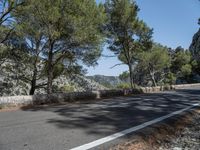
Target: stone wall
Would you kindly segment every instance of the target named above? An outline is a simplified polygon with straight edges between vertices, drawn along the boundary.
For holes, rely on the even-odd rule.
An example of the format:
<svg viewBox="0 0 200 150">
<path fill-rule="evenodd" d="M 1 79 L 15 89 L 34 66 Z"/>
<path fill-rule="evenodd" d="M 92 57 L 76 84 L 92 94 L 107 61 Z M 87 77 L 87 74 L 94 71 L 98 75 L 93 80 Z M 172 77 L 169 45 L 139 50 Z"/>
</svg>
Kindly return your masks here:
<svg viewBox="0 0 200 150">
<path fill-rule="evenodd" d="M 166 90 L 171 90 L 183 88 L 188 87 L 200 86 L 200 84 L 186 84 L 184 85 L 175 85 L 167 86 L 147 87 L 143 87 L 140 89 L 135 90 L 133 91 L 129 89 L 123 90 L 104 90 L 89 92 L 79 92 L 65 93 L 61 93 L 51 94 L 49 95 L 45 94 L 29 96 L 18 96 L 4 97 L 0 97 L 0 108 L 3 106 L 18 106 L 37 105 L 55 103 L 60 103 L 78 101 L 82 101 L 99 99 L 103 98 L 119 96 L 123 96 L 132 94 L 143 93 L 151 93 L 158 92 Z"/>
<path fill-rule="evenodd" d="M 200 83 L 195 83 L 197 84 L 187 84 L 173 85 L 158 86 L 156 87 L 142 87 L 141 89 L 142 93 L 151 93 L 163 91 L 174 90 L 183 88 L 192 87 L 199 86 L 200 88 Z"/>
</svg>

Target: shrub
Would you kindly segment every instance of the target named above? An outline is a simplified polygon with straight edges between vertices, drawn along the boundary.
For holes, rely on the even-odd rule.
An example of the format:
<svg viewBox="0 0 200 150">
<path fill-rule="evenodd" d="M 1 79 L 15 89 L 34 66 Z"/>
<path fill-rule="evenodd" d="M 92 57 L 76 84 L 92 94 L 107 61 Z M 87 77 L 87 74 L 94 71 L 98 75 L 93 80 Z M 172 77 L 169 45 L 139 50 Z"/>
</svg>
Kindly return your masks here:
<svg viewBox="0 0 200 150">
<path fill-rule="evenodd" d="M 60 88 L 60 91 L 65 93 L 66 92 L 74 92 L 75 91 L 75 87 L 71 85 L 64 85 L 64 86 Z"/>
<path fill-rule="evenodd" d="M 169 84 L 165 84 L 163 88 L 165 90 L 171 90 L 171 86 Z"/>
<path fill-rule="evenodd" d="M 171 85 L 176 83 L 177 77 L 176 79 L 176 75 L 170 72 L 169 72 L 166 77 L 165 82 L 167 84 L 171 84 Z"/>
<path fill-rule="evenodd" d="M 127 89 L 131 88 L 131 87 L 129 83 L 121 83 L 117 85 L 117 88 L 120 89 Z"/>
</svg>

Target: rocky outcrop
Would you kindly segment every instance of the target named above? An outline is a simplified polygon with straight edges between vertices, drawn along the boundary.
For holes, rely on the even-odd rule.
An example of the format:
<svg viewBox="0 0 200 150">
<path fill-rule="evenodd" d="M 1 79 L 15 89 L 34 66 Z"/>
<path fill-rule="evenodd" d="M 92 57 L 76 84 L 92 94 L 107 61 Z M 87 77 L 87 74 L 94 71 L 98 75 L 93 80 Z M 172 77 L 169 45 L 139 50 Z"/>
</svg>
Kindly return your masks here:
<svg viewBox="0 0 200 150">
<path fill-rule="evenodd" d="M 66 86 L 73 86 L 74 90 L 72 91 L 89 91 L 102 90 L 106 90 L 107 88 L 100 84 L 92 80 L 87 78 L 84 76 L 79 75 L 76 75 L 68 77 L 64 76 L 61 76 L 54 80 L 53 85 L 59 87 L 56 89 L 61 89 Z"/>
<path fill-rule="evenodd" d="M 98 83 L 83 76 L 77 75 L 68 77 L 63 75 L 53 81 L 53 89 L 55 93 L 68 92 L 75 92 L 90 91 L 101 90 L 105 90 L 108 89 Z M 7 96 L 24 95 L 28 95 L 29 93 L 30 88 L 30 84 L 29 84 L 18 79 L 17 78 L 15 79 L 8 76 L 4 76 L 3 74 L 0 74 L 0 96 Z M 37 89 L 35 92 L 35 94 L 46 94 L 46 92 L 45 87 L 43 88 Z M 47 79 L 43 79 L 42 81 L 37 81 L 40 82 L 47 82 Z"/>
<path fill-rule="evenodd" d="M 189 49 L 195 59 L 200 61 L 200 28 L 199 30 L 193 37 L 192 44 L 191 44 Z"/>
</svg>

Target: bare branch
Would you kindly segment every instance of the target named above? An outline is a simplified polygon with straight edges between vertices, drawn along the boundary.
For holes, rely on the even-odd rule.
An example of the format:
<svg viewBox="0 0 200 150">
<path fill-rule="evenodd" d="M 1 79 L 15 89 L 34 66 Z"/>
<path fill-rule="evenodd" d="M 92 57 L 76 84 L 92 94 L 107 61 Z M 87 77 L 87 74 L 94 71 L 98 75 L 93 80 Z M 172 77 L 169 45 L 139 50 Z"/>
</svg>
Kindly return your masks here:
<svg viewBox="0 0 200 150">
<path fill-rule="evenodd" d="M 39 88 L 41 88 L 47 85 L 47 83 L 43 83 L 43 84 L 36 85 L 36 89 Z"/>
<path fill-rule="evenodd" d="M 115 55 L 106 55 L 102 54 L 101 56 L 106 58 L 115 57 L 117 56 Z"/>
<path fill-rule="evenodd" d="M 121 64 L 117 64 L 109 68 L 112 69 L 116 67 L 116 66 L 125 65 L 125 63 L 119 63 Z"/>
</svg>

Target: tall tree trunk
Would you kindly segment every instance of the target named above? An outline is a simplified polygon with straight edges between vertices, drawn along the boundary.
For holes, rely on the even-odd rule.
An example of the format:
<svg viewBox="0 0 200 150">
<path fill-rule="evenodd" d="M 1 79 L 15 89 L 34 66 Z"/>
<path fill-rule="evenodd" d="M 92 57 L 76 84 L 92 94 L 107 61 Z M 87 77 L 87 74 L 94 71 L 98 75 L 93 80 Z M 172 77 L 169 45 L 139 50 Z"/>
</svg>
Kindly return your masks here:
<svg viewBox="0 0 200 150">
<path fill-rule="evenodd" d="M 157 85 L 155 78 L 155 77 L 154 73 L 150 71 L 150 75 L 153 83 L 153 86 L 156 87 Z"/>
<path fill-rule="evenodd" d="M 36 82 L 37 78 L 36 80 L 37 76 L 37 69 L 35 64 L 34 69 L 33 76 L 31 82 L 31 88 L 29 93 L 30 95 L 34 95 L 36 88 Z"/>
<path fill-rule="evenodd" d="M 36 49 L 35 50 L 36 54 L 36 58 L 35 58 L 34 62 L 33 66 L 34 64 L 33 73 L 33 74 L 31 82 L 31 88 L 29 92 L 29 95 L 34 95 L 36 88 L 37 76 L 38 74 L 37 65 L 39 57 L 39 50 L 40 44 L 40 40 L 38 40 L 36 44 Z"/>
<path fill-rule="evenodd" d="M 153 86 L 156 87 L 157 85 L 155 78 L 155 71 L 153 66 L 150 62 L 149 65 L 149 70 L 148 68 L 150 76 L 153 83 Z"/>
<path fill-rule="evenodd" d="M 53 86 L 52 88 L 53 80 L 53 47 L 51 46 L 48 57 L 48 68 L 47 73 L 48 77 L 47 90 L 47 94 L 52 94 L 53 92 Z"/>
<path fill-rule="evenodd" d="M 133 72 L 132 65 L 131 64 L 127 65 L 129 66 L 129 73 L 130 79 L 131 89 L 134 89 L 134 83 L 133 76 Z"/>
</svg>

